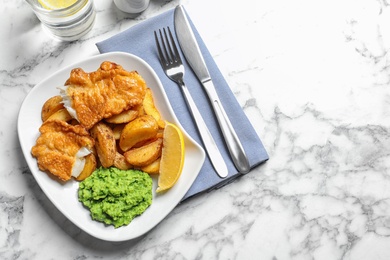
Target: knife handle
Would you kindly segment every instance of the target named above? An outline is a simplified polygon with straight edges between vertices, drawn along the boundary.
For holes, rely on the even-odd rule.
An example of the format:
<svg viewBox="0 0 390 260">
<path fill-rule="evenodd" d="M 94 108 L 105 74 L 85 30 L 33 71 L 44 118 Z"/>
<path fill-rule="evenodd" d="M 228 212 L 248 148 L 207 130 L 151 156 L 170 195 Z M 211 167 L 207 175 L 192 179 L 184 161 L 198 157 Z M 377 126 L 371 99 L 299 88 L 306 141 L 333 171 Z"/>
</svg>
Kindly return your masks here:
<svg viewBox="0 0 390 260">
<path fill-rule="evenodd" d="M 228 174 L 228 170 L 225 162 L 220 152 L 216 143 L 208 129 L 188 89 L 182 80 L 181 82 L 178 82 L 183 92 L 186 101 L 194 120 L 195 120 L 196 125 L 199 132 L 206 151 L 215 170 L 220 177 L 225 178 Z"/>
<path fill-rule="evenodd" d="M 250 167 L 249 162 L 243 147 L 229 119 L 224 109 L 222 104 L 219 99 L 218 95 L 212 82 L 211 79 L 203 82 L 202 83 L 207 93 L 213 108 L 225 140 L 225 141 L 234 164 L 239 172 L 244 174 L 250 172 Z"/>
</svg>

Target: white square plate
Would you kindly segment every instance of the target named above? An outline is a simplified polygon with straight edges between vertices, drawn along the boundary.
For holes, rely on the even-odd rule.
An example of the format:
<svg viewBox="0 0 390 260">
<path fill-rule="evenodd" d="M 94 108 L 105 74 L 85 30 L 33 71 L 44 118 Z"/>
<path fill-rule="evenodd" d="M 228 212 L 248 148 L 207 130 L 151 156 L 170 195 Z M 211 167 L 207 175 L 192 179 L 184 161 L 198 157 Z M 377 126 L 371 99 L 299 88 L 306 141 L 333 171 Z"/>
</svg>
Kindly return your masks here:
<svg viewBox="0 0 390 260">
<path fill-rule="evenodd" d="M 29 93 L 21 106 L 18 118 L 18 134 L 22 150 L 30 170 L 43 191 L 56 207 L 71 221 L 80 228 L 91 235 L 100 239 L 110 241 L 123 241 L 136 238 L 148 232 L 168 215 L 180 201 L 191 186 L 198 174 L 203 164 L 205 157 L 205 152 L 185 131 L 178 121 L 171 107 L 158 76 L 148 64 L 140 58 L 130 54 L 117 52 L 94 56 L 65 68 L 37 84 Z M 177 183 L 166 193 L 158 194 L 154 192 L 157 187 L 157 177 L 153 178 L 153 203 L 141 216 L 137 217 L 128 225 L 116 229 L 112 226 L 108 226 L 92 220 L 88 209 L 79 202 L 77 194 L 79 183 L 73 179 L 63 184 L 48 174 L 39 170 L 36 159 L 31 156 L 31 149 L 39 135 L 39 128 L 42 124 L 41 117 L 41 108 L 45 101 L 52 96 L 59 95 L 58 86 L 63 86 L 73 68 L 79 67 L 88 72 L 97 70 L 103 61 L 113 61 L 129 71 L 136 70 L 144 79 L 153 92 L 155 103 L 163 118 L 179 126 L 183 132 L 185 139 L 185 161 L 182 173 Z"/>
</svg>

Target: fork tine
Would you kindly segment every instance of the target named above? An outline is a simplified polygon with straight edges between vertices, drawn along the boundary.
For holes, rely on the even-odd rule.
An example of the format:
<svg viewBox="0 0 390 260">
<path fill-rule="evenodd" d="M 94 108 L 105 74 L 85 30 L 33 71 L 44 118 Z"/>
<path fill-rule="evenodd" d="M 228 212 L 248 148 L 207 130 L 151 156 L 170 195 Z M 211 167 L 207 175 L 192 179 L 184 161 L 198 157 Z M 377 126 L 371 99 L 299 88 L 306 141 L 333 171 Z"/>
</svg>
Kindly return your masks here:
<svg viewBox="0 0 390 260">
<path fill-rule="evenodd" d="M 179 54 L 175 41 L 171 32 L 170 28 L 168 26 L 168 30 L 170 38 L 173 48 L 174 52 L 174 56 L 176 60 L 177 61 L 181 62 L 180 54 Z"/>
<path fill-rule="evenodd" d="M 182 62 L 174 39 L 171 31 L 169 27 L 167 27 L 167 31 L 164 27 L 162 30 L 160 28 L 158 32 L 154 30 L 155 39 L 157 47 L 160 60 L 160 62 L 165 65 L 163 66 L 168 66 L 173 64 L 177 62 Z"/>
<path fill-rule="evenodd" d="M 162 51 L 160 42 L 157 35 L 156 31 L 154 31 L 155 39 L 157 47 L 160 60 L 161 63 L 165 65 L 169 64 L 168 63 L 164 56 L 163 51 Z M 160 34 L 161 36 L 161 30 L 159 30 Z"/>
<path fill-rule="evenodd" d="M 168 40 L 166 36 L 165 28 L 163 28 L 164 34 L 164 36 L 163 35 L 161 30 L 159 30 L 160 36 L 160 37 L 162 44 L 163 49 L 166 59 L 166 65 L 171 64 L 173 62 L 172 57 L 172 55 L 170 55 L 171 51 L 170 50 L 170 45 Z M 168 48 L 170 52 L 169 54 L 168 52 Z M 164 37 L 165 36 L 165 39 Z"/>
<path fill-rule="evenodd" d="M 166 53 L 170 58 L 170 62 L 175 62 L 176 60 L 176 58 L 173 52 L 172 53 L 172 49 L 171 44 L 166 31 L 164 27 L 163 29 L 165 38 L 166 45 L 167 43 Z M 170 33 L 169 26 L 168 28 L 168 29 Z M 169 49 L 169 53 L 168 55 L 168 51 Z"/>
</svg>

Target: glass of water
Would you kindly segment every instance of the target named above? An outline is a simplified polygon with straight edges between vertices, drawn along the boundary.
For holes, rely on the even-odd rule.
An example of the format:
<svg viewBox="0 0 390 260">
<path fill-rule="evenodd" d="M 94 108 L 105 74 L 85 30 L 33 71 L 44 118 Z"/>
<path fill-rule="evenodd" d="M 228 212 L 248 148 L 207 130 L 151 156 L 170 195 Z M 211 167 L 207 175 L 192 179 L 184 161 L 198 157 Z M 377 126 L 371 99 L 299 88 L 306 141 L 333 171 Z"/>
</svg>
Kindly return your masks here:
<svg viewBox="0 0 390 260">
<path fill-rule="evenodd" d="M 41 5 L 40 1 L 36 0 L 26 0 L 30 5 L 38 18 L 41 21 L 43 28 L 56 38 L 63 41 L 73 41 L 79 39 L 91 30 L 93 26 L 96 14 L 93 3 L 93 0 L 78 0 L 66 7 L 55 9 L 48 9 Z"/>
</svg>

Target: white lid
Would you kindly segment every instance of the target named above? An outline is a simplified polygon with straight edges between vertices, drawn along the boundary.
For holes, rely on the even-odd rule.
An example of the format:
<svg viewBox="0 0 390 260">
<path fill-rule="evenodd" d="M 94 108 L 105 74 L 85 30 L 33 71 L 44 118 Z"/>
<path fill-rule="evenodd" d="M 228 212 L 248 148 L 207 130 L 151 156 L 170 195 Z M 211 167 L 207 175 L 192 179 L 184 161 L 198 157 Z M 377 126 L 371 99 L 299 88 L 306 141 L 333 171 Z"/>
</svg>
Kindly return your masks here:
<svg viewBox="0 0 390 260">
<path fill-rule="evenodd" d="M 143 11 L 148 7 L 149 3 L 150 0 L 114 0 L 115 5 L 121 10 L 128 13 L 139 13 Z"/>
</svg>

